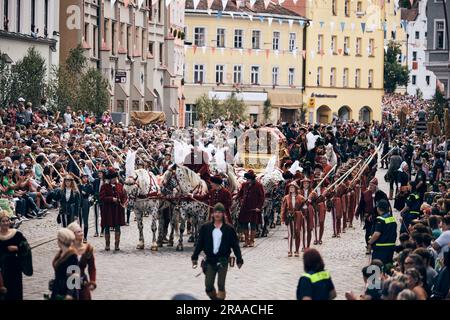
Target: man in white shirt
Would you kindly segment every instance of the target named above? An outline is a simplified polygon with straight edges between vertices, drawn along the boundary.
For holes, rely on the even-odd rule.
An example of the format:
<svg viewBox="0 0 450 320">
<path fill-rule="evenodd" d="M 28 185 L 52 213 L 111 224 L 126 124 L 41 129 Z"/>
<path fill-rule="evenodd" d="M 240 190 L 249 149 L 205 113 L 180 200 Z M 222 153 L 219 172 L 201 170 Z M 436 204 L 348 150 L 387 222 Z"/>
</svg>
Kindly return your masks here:
<svg viewBox="0 0 450 320">
<path fill-rule="evenodd" d="M 442 231 L 443 231 L 439 237 L 433 242 L 432 246 L 434 250 L 438 253 L 440 258 L 442 258 L 444 253 L 450 250 L 449 246 L 450 244 L 450 215 L 445 215 L 447 216 L 444 216 L 441 223 L 442 225 Z"/>
</svg>

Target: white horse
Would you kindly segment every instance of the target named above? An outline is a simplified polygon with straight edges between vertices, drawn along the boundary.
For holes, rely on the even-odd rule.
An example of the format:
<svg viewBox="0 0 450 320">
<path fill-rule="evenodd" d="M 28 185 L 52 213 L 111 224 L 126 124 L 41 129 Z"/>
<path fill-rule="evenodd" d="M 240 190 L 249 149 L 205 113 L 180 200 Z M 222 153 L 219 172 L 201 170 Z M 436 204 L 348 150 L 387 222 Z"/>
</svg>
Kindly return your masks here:
<svg viewBox="0 0 450 320">
<path fill-rule="evenodd" d="M 156 234 L 158 230 L 157 224 L 159 217 L 159 211 L 161 203 L 159 199 L 149 197 L 150 194 L 158 194 L 160 191 L 157 181 L 156 176 L 144 169 L 138 169 L 134 171 L 134 175 L 129 177 L 126 179 L 124 188 L 129 199 L 129 205 L 134 209 L 139 233 L 139 242 L 136 248 L 140 250 L 144 249 L 144 243 L 143 220 L 144 216 L 149 213 L 152 221 L 151 228 L 153 235 L 151 250 L 156 252 L 158 249 L 158 244 L 156 240 Z M 162 222 L 160 218 L 160 233 L 157 241 L 160 242 L 162 235 L 162 227 L 161 229 Z"/>
<path fill-rule="evenodd" d="M 276 222 L 276 220 L 281 202 L 284 195 L 285 187 L 285 181 L 280 170 L 275 168 L 272 172 L 265 172 L 263 176 L 260 177 L 260 181 L 264 187 L 265 193 L 265 199 L 264 204 L 262 209 L 263 219 L 263 224 L 261 233 L 261 237 L 266 237 L 268 233 L 268 226 L 273 226 Z"/>
<path fill-rule="evenodd" d="M 189 195 L 193 193 L 205 194 L 208 190 L 206 182 L 201 179 L 199 175 L 185 166 L 174 164 L 165 173 L 162 180 L 162 191 L 167 194 L 172 193 L 174 197 L 173 200 L 175 202 L 174 213 L 171 220 L 171 230 L 169 242 L 173 242 L 174 231 L 178 220 L 179 226 L 179 240 L 176 249 L 178 251 L 183 251 L 183 235 L 187 218 L 192 218 L 192 234 L 195 242 L 197 240 L 199 228 L 205 221 L 208 211 L 208 205 L 201 202 L 189 199 Z"/>
</svg>

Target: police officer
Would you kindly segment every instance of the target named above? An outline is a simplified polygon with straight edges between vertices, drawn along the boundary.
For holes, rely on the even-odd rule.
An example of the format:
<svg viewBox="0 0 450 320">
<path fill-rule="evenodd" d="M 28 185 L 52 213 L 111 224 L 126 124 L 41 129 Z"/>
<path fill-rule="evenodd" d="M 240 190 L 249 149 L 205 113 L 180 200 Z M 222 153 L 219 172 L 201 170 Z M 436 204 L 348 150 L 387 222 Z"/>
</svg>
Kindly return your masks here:
<svg viewBox="0 0 450 320">
<path fill-rule="evenodd" d="M 412 221 L 416 219 L 420 218 L 420 209 L 422 202 L 420 195 L 416 187 L 417 185 L 416 181 L 410 182 L 411 191 L 410 195 L 406 198 L 405 206 L 400 212 L 403 221 L 401 227 L 400 232 L 403 233 L 408 232 L 408 228 Z"/>
<path fill-rule="evenodd" d="M 390 206 L 388 201 L 384 200 L 380 200 L 377 204 L 377 213 L 378 215 L 375 223 L 374 232 L 368 243 L 370 249 L 372 247 L 372 260 L 379 259 L 385 264 L 392 263 L 395 246 L 396 239 L 397 235 L 397 224 L 395 219 L 392 215 L 390 211 Z"/>
</svg>

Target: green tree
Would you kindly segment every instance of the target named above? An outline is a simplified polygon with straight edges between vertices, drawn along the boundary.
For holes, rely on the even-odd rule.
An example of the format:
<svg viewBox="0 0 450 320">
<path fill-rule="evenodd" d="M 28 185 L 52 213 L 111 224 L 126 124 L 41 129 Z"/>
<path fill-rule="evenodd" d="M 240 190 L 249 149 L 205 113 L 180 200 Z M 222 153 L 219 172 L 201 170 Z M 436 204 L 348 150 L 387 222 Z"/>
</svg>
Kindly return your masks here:
<svg viewBox="0 0 450 320">
<path fill-rule="evenodd" d="M 205 94 L 203 94 L 203 95 L 197 98 L 195 102 L 196 110 L 200 121 L 203 125 L 210 121 L 212 119 L 213 109 L 213 104 L 211 99 Z"/>
<path fill-rule="evenodd" d="M 436 89 L 435 94 L 433 97 L 433 107 L 430 112 L 429 119 L 433 120 L 436 115 L 439 119 L 443 119 L 444 115 L 444 110 L 447 104 L 446 98 L 445 97 L 439 89 Z"/>
<path fill-rule="evenodd" d="M 10 65 L 6 58 L 7 56 L 0 51 L 0 105 L 1 107 L 5 107 L 7 106 L 9 102 L 13 100 L 13 98 L 11 95 L 12 76 L 11 71 Z"/>
<path fill-rule="evenodd" d="M 266 99 L 268 100 L 265 100 L 263 106 L 263 110 L 264 120 L 267 122 L 269 119 L 271 115 L 272 109 L 272 107 L 270 99 Z"/>
<path fill-rule="evenodd" d="M 409 72 L 407 67 L 401 65 L 398 61 L 398 57 L 401 53 L 401 47 L 399 43 L 392 41 L 390 41 L 387 47 L 384 59 L 384 88 L 387 93 L 392 93 L 396 90 L 397 86 L 405 86 L 408 84 L 409 76 Z"/>
<path fill-rule="evenodd" d="M 108 83 L 99 70 L 91 68 L 81 77 L 80 89 L 78 97 L 79 105 L 80 110 L 86 110 L 99 114 L 105 111 L 109 106 L 109 100 Z"/>
<path fill-rule="evenodd" d="M 246 106 L 243 100 L 236 97 L 235 93 L 232 93 L 231 96 L 222 102 L 223 108 L 226 112 L 226 116 L 225 114 L 226 119 L 233 121 L 242 121 L 246 119 Z"/>
<path fill-rule="evenodd" d="M 28 48 L 28 50 L 26 55 L 13 66 L 12 71 L 12 76 L 11 93 L 12 97 L 23 97 L 26 101 L 30 101 L 35 106 L 39 106 L 43 95 L 46 84 L 46 74 L 47 70 L 45 60 L 34 47 Z"/>
</svg>

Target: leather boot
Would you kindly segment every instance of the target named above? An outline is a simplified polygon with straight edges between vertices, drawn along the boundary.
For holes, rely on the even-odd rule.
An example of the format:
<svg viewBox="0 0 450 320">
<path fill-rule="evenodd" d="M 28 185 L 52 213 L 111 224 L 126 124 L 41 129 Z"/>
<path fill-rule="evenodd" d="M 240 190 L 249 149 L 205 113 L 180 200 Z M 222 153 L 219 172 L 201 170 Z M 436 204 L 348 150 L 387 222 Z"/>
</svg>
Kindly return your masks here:
<svg viewBox="0 0 450 320">
<path fill-rule="evenodd" d="M 219 290 L 217 294 L 217 300 L 225 300 L 226 294 L 226 292 L 225 291 L 221 291 Z"/>
<path fill-rule="evenodd" d="M 116 231 L 115 234 L 115 251 L 119 251 L 120 250 L 119 246 L 120 242 L 120 237 L 121 233 Z"/>
<path fill-rule="evenodd" d="M 244 236 L 244 243 L 243 247 L 245 248 L 249 246 L 249 232 L 250 231 L 246 230 L 243 232 Z"/>
<path fill-rule="evenodd" d="M 110 234 L 105 234 L 105 251 L 110 251 Z"/>
<path fill-rule="evenodd" d="M 251 230 L 250 235 L 249 243 L 249 247 L 254 247 L 254 242 L 256 234 L 256 230 Z"/>
<path fill-rule="evenodd" d="M 211 300 L 217 300 L 218 296 L 217 298 L 217 293 L 215 289 L 214 290 L 210 292 L 206 292 L 206 293 Z"/>
</svg>

